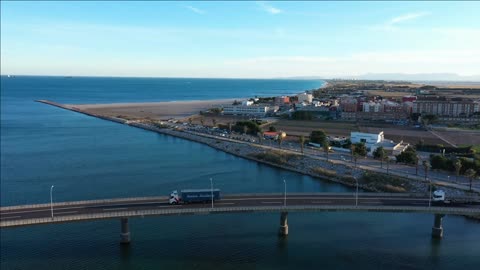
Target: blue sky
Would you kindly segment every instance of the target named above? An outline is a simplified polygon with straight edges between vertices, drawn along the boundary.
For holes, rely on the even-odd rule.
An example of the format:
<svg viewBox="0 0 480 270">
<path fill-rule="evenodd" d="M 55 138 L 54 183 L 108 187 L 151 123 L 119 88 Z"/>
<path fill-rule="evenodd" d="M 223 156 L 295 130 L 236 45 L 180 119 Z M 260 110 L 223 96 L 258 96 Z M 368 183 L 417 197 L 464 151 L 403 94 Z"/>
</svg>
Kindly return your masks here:
<svg viewBox="0 0 480 270">
<path fill-rule="evenodd" d="M 480 73 L 480 2 L 249 2 L 128 2 L 124 1 L 88 2 L 57 1 L 49 2 L 1 2 L 1 74 L 132 76 L 185 77 L 261 77 L 322 76 L 329 77 L 355 75 L 370 73 L 455 73 L 463 75 L 476 75 Z"/>
</svg>

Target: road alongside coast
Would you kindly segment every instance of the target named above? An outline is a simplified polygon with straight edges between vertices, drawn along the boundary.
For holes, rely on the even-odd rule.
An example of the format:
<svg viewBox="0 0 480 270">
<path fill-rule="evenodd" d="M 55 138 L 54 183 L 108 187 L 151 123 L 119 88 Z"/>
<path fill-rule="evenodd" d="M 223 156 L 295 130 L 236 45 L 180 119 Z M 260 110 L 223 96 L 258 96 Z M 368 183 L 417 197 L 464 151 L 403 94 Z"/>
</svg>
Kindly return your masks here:
<svg viewBox="0 0 480 270">
<path fill-rule="evenodd" d="M 148 130 L 193 141 L 207 145 L 218 150 L 226 152 L 233 155 L 252 160 L 268 165 L 327 180 L 353 187 L 357 185 L 356 180 L 361 178 L 369 168 L 355 168 L 346 162 L 328 161 L 321 157 L 306 154 L 302 155 L 295 151 L 284 149 L 280 151 L 275 147 L 206 134 L 193 131 L 175 129 L 173 125 L 160 128 L 151 124 L 139 121 L 131 121 L 117 117 L 107 116 L 82 110 L 77 106 L 61 104 L 45 100 L 37 100 L 39 102 L 84 114 L 91 116 Z M 398 192 L 404 191 L 425 193 L 428 192 L 428 184 L 418 179 L 403 179 L 405 188 L 399 187 Z M 450 194 L 463 195 L 465 192 L 461 188 L 443 183 L 434 183 L 443 185 L 442 189 L 444 189 Z M 287 155 L 287 160 L 284 162 L 273 162 L 267 159 L 260 158 L 267 153 L 277 155 Z M 374 185 L 370 183 L 359 183 L 359 187 L 365 190 L 374 191 L 378 192 L 383 190 L 378 189 L 378 185 Z M 396 191 L 387 183 L 383 183 L 382 187 L 390 188 L 390 191 Z"/>
</svg>

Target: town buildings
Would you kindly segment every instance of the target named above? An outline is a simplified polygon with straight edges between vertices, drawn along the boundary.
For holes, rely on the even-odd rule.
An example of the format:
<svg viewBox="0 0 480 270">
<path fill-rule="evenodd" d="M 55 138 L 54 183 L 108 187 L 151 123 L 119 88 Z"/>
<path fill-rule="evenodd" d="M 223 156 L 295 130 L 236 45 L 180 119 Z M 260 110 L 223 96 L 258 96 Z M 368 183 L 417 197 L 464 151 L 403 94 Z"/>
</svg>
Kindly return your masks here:
<svg viewBox="0 0 480 270">
<path fill-rule="evenodd" d="M 427 95 L 423 96 L 418 96 L 416 100 L 413 103 L 412 113 L 416 113 L 424 115 L 435 115 L 445 117 L 471 116 L 475 113 L 480 111 L 480 105 L 478 101 L 474 101 L 470 99 L 458 98 L 451 98 L 443 96 L 434 96 Z"/>
</svg>

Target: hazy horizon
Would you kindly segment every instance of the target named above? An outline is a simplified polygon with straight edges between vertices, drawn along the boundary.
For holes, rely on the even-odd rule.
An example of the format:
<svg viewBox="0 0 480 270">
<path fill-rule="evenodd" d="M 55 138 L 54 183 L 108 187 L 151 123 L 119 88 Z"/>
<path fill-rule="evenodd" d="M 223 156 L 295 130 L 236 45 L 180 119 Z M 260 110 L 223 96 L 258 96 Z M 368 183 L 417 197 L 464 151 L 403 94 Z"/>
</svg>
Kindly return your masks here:
<svg viewBox="0 0 480 270">
<path fill-rule="evenodd" d="M 339 78 L 365 77 L 372 74 L 381 77 L 388 73 L 392 81 L 405 75 L 428 74 L 423 80 L 431 80 L 448 73 L 446 80 L 479 80 L 480 52 L 480 20 L 476 11 L 480 9 L 480 2 L 239 2 L 10 2 L 1 1 L 1 75 L 141 77 L 225 78 L 281 78 L 304 77 Z"/>
</svg>

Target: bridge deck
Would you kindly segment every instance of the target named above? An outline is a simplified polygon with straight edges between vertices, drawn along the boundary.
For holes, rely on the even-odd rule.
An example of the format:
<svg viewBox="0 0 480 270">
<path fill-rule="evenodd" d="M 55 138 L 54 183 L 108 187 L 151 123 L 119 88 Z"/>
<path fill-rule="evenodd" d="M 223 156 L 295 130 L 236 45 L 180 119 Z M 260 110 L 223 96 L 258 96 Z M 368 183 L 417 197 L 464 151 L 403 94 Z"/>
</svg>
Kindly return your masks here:
<svg viewBox="0 0 480 270">
<path fill-rule="evenodd" d="M 429 199 L 422 195 L 408 194 L 393 194 L 359 193 L 357 206 L 354 193 L 296 193 L 287 195 L 286 206 L 283 194 L 242 194 L 225 196 L 220 200 L 215 202 L 212 209 L 210 203 L 200 203 L 181 205 L 168 205 L 166 197 L 149 197 L 69 202 L 53 204 L 54 216 L 52 220 L 50 204 L 29 205 L 4 207 L 0 208 L 0 228 L 53 223 L 72 222 L 127 217 L 140 217 L 158 215 L 186 215 L 253 212 L 336 211 L 364 211 L 387 212 L 408 212 L 480 216 L 480 200 L 470 198 L 460 198 L 467 203 L 460 203 L 449 205 L 435 205 L 429 206 Z"/>
</svg>

